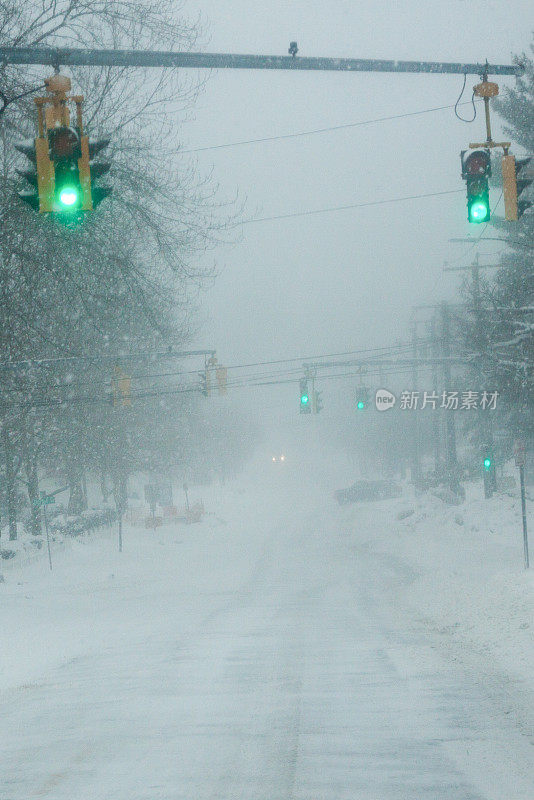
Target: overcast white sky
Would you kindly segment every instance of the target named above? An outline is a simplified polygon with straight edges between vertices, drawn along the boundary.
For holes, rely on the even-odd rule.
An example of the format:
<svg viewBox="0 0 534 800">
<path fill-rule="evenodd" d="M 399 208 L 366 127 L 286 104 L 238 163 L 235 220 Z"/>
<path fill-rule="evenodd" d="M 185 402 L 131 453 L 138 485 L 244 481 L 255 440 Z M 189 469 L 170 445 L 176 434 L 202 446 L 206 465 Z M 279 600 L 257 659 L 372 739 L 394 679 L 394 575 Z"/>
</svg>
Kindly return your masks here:
<svg viewBox="0 0 534 800">
<path fill-rule="evenodd" d="M 442 197 L 243 226 L 241 242 L 232 247 L 221 247 L 214 253 L 221 275 L 202 300 L 203 327 L 198 343 L 216 347 L 222 361 L 228 362 L 329 352 L 386 344 L 406 335 L 411 306 L 451 297 L 461 278 L 442 272 L 443 262 L 469 263 L 465 245 L 450 244 L 447 239 L 481 232 L 466 221 L 464 193 Z M 534 6 L 530 0 L 486 1 L 406 0 L 402 2 L 360 2 L 344 0 L 264 0 L 263 4 L 234 0 L 192 0 L 184 6 L 188 15 L 202 14 L 208 32 L 203 49 L 215 52 L 286 54 L 290 40 L 298 40 L 301 55 L 482 62 L 509 63 L 513 52 L 529 51 L 534 25 Z M 236 190 L 247 199 L 246 214 L 263 216 L 461 188 L 459 151 L 485 134 L 482 113 L 471 126 L 456 120 L 452 109 L 421 116 L 300 138 L 198 153 L 199 168 L 212 168 L 221 186 L 221 198 L 231 198 Z M 371 119 L 455 103 L 461 88 L 461 76 L 322 73 L 222 70 L 212 74 L 190 122 L 179 132 L 183 146 L 193 148 Z M 490 261 L 499 245 L 489 242 L 480 248 Z M 478 78 L 468 76 L 468 95 Z M 514 79 L 501 78 L 501 87 Z"/>
</svg>

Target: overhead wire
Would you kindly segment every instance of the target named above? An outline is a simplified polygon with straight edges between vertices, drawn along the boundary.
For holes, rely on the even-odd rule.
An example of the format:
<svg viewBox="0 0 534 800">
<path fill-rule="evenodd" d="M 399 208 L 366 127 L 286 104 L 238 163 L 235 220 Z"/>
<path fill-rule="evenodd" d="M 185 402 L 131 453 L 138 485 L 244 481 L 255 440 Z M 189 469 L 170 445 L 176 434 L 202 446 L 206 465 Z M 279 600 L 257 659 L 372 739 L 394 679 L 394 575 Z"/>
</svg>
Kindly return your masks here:
<svg viewBox="0 0 534 800">
<path fill-rule="evenodd" d="M 315 129 L 291 133 L 260 137 L 256 138 L 200 147 L 178 150 L 178 154 L 188 154 L 206 151 L 222 149 L 267 142 L 290 139 L 320 134 L 358 127 L 422 115 L 444 110 L 455 109 L 460 105 L 468 105 L 475 100 L 464 102 L 434 107 L 417 111 L 386 116 L 352 123 L 347 123 Z"/>
<path fill-rule="evenodd" d="M 99 395 L 97 396 L 81 396 L 57 398 L 53 399 L 44 397 L 4 404 L 3 409 L 20 408 L 59 408 L 69 405 L 110 405 L 110 397 Z M 296 383 L 300 378 L 290 376 L 297 372 L 302 375 L 302 368 L 282 372 L 251 375 L 238 377 L 227 383 L 228 388 L 241 388 L 268 385 L 279 385 L 285 383 Z M 199 387 L 195 384 L 180 384 L 172 386 L 156 387 L 142 391 L 132 392 L 129 397 L 130 401 L 192 393 L 199 393 Z M 383 374 L 400 374 L 411 369 L 410 365 L 401 364 L 397 365 L 386 364 L 382 365 L 366 365 L 366 375 L 375 374 L 379 372 Z M 362 377 L 361 367 L 356 370 L 332 375 L 324 373 L 317 377 L 322 381 L 342 377 Z M 328 369 L 334 367 L 327 365 L 323 366 Z M 274 379 L 268 381 L 269 376 Z"/>
<path fill-rule="evenodd" d="M 462 193 L 464 189 L 456 189 L 437 192 L 427 193 L 387 199 L 332 207 L 295 212 L 265 217 L 253 218 L 238 223 L 238 225 L 280 220 L 335 212 L 352 209 L 376 206 L 419 199 Z"/>
<path fill-rule="evenodd" d="M 476 119 L 477 111 L 475 103 L 475 92 L 473 88 L 472 96 L 470 101 L 464 101 L 464 103 L 460 104 L 460 101 L 466 86 L 467 73 L 464 72 L 463 78 L 464 76 L 463 85 L 460 94 L 454 106 L 454 112 L 456 117 L 461 121 L 467 123 L 472 123 Z M 459 105 L 464 105 L 472 103 L 473 107 L 473 117 L 470 119 L 466 119 L 458 114 L 457 109 Z"/>
</svg>

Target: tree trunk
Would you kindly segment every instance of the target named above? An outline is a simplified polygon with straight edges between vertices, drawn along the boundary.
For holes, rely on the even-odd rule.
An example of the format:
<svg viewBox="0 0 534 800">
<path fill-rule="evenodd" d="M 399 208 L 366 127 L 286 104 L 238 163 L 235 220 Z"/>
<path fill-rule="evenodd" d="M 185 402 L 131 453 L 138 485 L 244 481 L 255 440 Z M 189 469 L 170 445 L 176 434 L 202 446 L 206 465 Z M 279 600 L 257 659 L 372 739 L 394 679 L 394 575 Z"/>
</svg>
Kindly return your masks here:
<svg viewBox="0 0 534 800">
<path fill-rule="evenodd" d="M 41 535 L 41 516 L 39 502 L 39 485 L 36 458 L 30 456 L 30 463 L 26 465 L 26 469 L 28 488 L 28 494 L 31 510 L 31 525 L 32 535 L 37 536 Z"/>
<path fill-rule="evenodd" d="M 30 422 L 29 426 L 24 430 L 23 447 L 23 456 L 27 481 L 27 488 L 30 505 L 31 521 L 31 531 L 33 536 L 38 536 L 42 534 L 41 525 L 41 518 L 39 502 L 39 486 L 37 464 L 37 460 L 35 450 L 35 441 L 33 433 L 33 429 Z"/>
<path fill-rule="evenodd" d="M 84 495 L 82 485 L 81 474 L 74 477 L 69 474 L 69 478 L 68 480 L 70 491 L 68 506 L 68 515 L 80 515 L 86 508 L 84 500 Z"/>
<path fill-rule="evenodd" d="M 5 420 L 2 426 L 2 435 L 4 451 L 6 484 L 6 495 L 8 516 L 9 534 L 9 540 L 17 540 L 17 516 L 16 505 L 15 474 L 13 460 L 12 444 Z"/>
</svg>

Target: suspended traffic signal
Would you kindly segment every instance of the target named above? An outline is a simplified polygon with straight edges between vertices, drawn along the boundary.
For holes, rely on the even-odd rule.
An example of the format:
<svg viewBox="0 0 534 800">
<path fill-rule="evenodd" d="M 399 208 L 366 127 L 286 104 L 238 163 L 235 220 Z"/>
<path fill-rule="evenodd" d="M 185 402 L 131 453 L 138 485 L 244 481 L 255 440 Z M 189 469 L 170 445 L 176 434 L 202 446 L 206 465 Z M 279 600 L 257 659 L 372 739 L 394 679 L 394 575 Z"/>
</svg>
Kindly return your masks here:
<svg viewBox="0 0 534 800">
<path fill-rule="evenodd" d="M 112 380 L 112 388 L 113 406 L 131 407 L 131 377 L 122 371 L 117 365 L 114 370 L 114 377 Z"/>
<path fill-rule="evenodd" d="M 51 96 L 34 98 L 37 107 L 39 132 L 32 146 L 25 143 L 20 144 L 15 147 L 27 156 L 34 166 L 34 170 L 18 170 L 19 174 L 27 180 L 33 188 L 34 192 L 20 192 L 19 197 L 40 213 L 56 213 L 63 219 L 78 220 L 84 212 L 90 212 L 113 191 L 110 186 L 99 186 L 93 183 L 110 170 L 110 164 L 105 162 L 94 163 L 93 157 L 109 144 L 109 138 L 90 142 L 83 130 L 82 109 L 83 97 L 66 95 L 71 85 L 68 77 L 57 74 L 44 81 Z M 76 125 L 71 124 L 68 102 L 76 104 Z"/>
<path fill-rule="evenodd" d="M 532 201 L 524 200 L 519 199 L 523 191 L 529 187 L 533 179 L 529 177 L 518 181 L 517 176 L 530 162 L 531 158 L 516 160 L 513 155 L 507 155 L 502 158 L 503 191 L 505 210 L 505 219 L 511 221 L 517 221 L 522 215 L 526 209 L 532 206 Z"/>
<path fill-rule="evenodd" d="M 313 395 L 313 412 L 317 414 L 321 411 L 323 407 L 322 398 L 322 394 L 319 390 L 314 390 Z"/>
<path fill-rule="evenodd" d="M 300 413 L 311 413 L 312 410 L 311 405 L 311 400 L 310 395 L 308 389 L 308 383 L 306 378 L 300 380 L 299 384 L 300 392 Z"/>
<path fill-rule="evenodd" d="M 225 395 L 227 392 L 227 368 L 219 365 L 216 369 L 216 376 L 218 388 L 219 395 Z"/>
<path fill-rule="evenodd" d="M 488 222 L 490 218 L 489 189 L 488 179 L 491 174 L 490 150 L 461 151 L 462 177 L 466 182 L 467 192 L 467 214 L 469 223 L 479 223 Z"/>
<path fill-rule="evenodd" d="M 356 409 L 359 411 L 364 411 L 367 409 L 369 402 L 369 390 L 364 386 L 358 388 L 357 392 L 356 401 Z"/>
<path fill-rule="evenodd" d="M 200 391 L 204 396 L 209 397 L 211 390 L 211 376 L 210 371 L 207 367 L 203 372 L 199 372 L 200 384 Z"/>
</svg>

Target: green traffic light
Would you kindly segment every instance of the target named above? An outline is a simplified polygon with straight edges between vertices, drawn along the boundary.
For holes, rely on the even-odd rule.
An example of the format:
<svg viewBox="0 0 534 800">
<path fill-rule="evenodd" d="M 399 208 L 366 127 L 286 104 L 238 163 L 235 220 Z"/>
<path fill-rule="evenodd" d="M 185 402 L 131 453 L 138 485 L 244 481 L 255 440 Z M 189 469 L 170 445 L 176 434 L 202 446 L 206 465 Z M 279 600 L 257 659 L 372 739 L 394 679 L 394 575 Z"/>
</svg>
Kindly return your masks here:
<svg viewBox="0 0 534 800">
<path fill-rule="evenodd" d="M 486 202 L 481 200 L 477 200 L 470 205 L 468 210 L 469 212 L 469 222 L 476 223 L 480 223 L 489 220 L 489 206 Z"/>
<path fill-rule="evenodd" d="M 486 457 L 483 462 L 484 468 L 487 471 L 489 471 L 491 467 L 492 463 L 491 458 L 487 457 Z"/>
<path fill-rule="evenodd" d="M 361 400 L 357 402 L 357 407 L 359 410 L 363 410 L 365 406 L 365 403 Z"/>
<path fill-rule="evenodd" d="M 307 405 L 309 401 L 309 397 L 307 394 L 303 394 L 302 396 L 301 394 L 301 404 L 303 405 Z"/>
<path fill-rule="evenodd" d="M 63 205 L 67 207 L 71 207 L 77 203 L 79 198 L 79 194 L 76 188 L 72 187 L 64 187 L 59 194 L 59 202 Z"/>
</svg>

